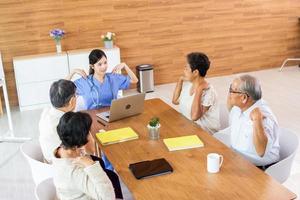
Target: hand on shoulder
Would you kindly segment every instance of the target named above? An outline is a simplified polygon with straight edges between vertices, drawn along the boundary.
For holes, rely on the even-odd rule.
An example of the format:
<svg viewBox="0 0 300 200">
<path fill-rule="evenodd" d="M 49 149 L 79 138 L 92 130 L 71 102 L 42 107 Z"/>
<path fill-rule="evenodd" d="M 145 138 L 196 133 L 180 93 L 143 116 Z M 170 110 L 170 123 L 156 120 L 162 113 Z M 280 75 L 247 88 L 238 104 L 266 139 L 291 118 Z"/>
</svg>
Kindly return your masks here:
<svg viewBox="0 0 300 200">
<path fill-rule="evenodd" d="M 125 68 L 125 69 L 128 68 L 127 64 L 125 63 L 121 63 L 117 65 L 116 65 L 112 71 L 112 73 L 117 73 L 121 71 L 121 70 Z"/>
<path fill-rule="evenodd" d="M 81 76 L 85 79 L 87 78 L 87 75 L 85 71 L 81 69 L 76 68 L 76 69 L 73 70 L 74 75 L 75 73 Z"/>
<path fill-rule="evenodd" d="M 82 165 L 80 166 L 87 167 L 93 165 L 95 163 L 91 158 L 90 156 L 86 155 L 84 156 L 80 156 L 76 158 L 73 160 L 73 164 L 78 165 Z"/>
</svg>

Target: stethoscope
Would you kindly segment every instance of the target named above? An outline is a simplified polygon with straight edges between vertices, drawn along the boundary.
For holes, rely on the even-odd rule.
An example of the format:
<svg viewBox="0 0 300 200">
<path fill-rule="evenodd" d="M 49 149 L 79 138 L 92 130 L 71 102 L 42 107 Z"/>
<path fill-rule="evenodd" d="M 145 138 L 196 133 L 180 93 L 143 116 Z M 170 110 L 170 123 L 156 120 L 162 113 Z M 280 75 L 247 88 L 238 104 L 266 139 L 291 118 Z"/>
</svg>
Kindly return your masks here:
<svg viewBox="0 0 300 200">
<path fill-rule="evenodd" d="M 93 105 L 97 108 L 101 108 L 99 107 L 103 106 L 101 102 L 100 101 L 100 94 L 97 87 L 94 83 L 93 79 L 93 75 L 89 77 L 87 77 L 87 81 L 90 87 L 91 97 L 91 98 Z M 112 91 L 112 87 L 110 83 L 110 89 L 112 97 L 114 98 L 113 92 Z M 108 76 L 105 76 L 105 78 L 108 78 L 108 81 L 111 83 Z M 106 106 L 105 104 L 104 106 Z"/>
</svg>

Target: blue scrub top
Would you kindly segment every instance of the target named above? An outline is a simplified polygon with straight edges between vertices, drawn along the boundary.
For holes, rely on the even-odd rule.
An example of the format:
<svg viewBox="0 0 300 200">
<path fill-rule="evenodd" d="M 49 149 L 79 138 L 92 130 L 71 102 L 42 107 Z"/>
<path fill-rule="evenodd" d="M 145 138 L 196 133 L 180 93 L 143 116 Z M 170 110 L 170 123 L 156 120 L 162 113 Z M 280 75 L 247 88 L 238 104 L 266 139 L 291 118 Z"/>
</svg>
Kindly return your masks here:
<svg viewBox="0 0 300 200">
<path fill-rule="evenodd" d="M 89 75 L 86 79 L 82 78 L 75 80 L 74 82 L 77 88 L 76 92 L 77 94 L 78 95 L 83 97 L 85 104 L 85 108 L 83 108 L 87 110 L 94 109 L 98 109 L 102 107 L 110 106 L 112 100 L 117 98 L 118 91 L 124 89 L 128 89 L 130 85 L 130 78 L 127 74 L 127 76 L 119 74 L 111 73 L 106 73 L 104 79 L 103 83 L 101 83 L 91 75 Z"/>
</svg>

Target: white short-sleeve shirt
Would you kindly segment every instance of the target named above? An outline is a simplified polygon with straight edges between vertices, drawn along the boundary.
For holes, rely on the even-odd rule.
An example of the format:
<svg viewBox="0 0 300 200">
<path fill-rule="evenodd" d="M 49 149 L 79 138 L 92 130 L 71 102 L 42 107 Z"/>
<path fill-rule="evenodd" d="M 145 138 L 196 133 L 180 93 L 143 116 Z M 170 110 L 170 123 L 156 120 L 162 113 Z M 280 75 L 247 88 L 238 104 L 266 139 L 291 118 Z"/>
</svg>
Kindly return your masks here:
<svg viewBox="0 0 300 200">
<path fill-rule="evenodd" d="M 204 90 L 202 95 L 201 104 L 206 107 L 209 107 L 208 111 L 204 113 L 204 114 L 201 118 L 194 122 L 201 126 L 203 129 L 212 134 L 216 132 L 220 129 L 219 112 L 219 107 L 217 99 L 217 95 L 212 85 L 210 83 L 208 89 Z M 180 96 L 179 103 L 179 109 L 182 114 L 191 121 L 191 110 L 194 97 L 195 94 L 191 95 L 190 94 L 190 90 L 192 86 L 192 82 L 184 82 Z"/>
<path fill-rule="evenodd" d="M 64 113 L 64 112 L 57 109 L 53 107 L 48 107 L 43 110 L 39 123 L 39 130 L 40 134 L 39 136 L 39 140 L 44 157 L 47 161 L 51 162 L 53 155 L 54 150 L 61 144 L 61 141 L 58 135 L 57 130 L 57 126 L 59 122 L 60 119 Z"/>
<path fill-rule="evenodd" d="M 266 165 L 271 164 L 279 160 L 279 129 L 278 124 L 276 118 L 264 100 L 259 100 L 249 108 L 246 111 L 242 112 L 240 108 L 235 106 L 231 109 L 230 116 L 230 131 L 231 147 L 238 152 L 244 156 L 254 164 L 257 166 L 262 166 Z M 268 141 L 266 148 L 265 153 L 263 157 L 259 156 L 256 151 L 253 140 L 253 122 L 250 117 L 250 113 L 257 107 L 260 109 L 264 117 L 263 121 L 263 125 Z"/>
</svg>

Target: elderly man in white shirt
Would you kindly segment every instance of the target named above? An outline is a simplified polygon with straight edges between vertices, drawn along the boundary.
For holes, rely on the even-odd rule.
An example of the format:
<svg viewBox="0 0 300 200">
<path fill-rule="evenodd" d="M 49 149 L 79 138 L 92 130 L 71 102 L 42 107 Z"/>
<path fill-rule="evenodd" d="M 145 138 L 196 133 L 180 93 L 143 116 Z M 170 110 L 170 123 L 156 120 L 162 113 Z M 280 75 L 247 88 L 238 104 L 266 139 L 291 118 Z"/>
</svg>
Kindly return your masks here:
<svg viewBox="0 0 300 200">
<path fill-rule="evenodd" d="M 258 81 L 255 77 L 248 75 L 243 75 L 234 80 L 230 86 L 227 102 L 228 109 L 230 110 L 230 126 L 226 129 L 222 131 L 230 133 L 230 139 L 231 147 L 249 160 L 258 167 L 264 169 L 279 160 L 279 127 L 276 118 L 265 101 L 261 99 L 262 95 L 261 87 Z"/>
<path fill-rule="evenodd" d="M 40 130 L 39 140 L 44 157 L 50 163 L 54 155 L 53 154 L 54 150 L 61 144 L 61 140 L 60 140 L 56 129 L 60 119 L 63 114 L 70 111 L 74 110 L 76 106 L 76 85 L 71 81 L 62 79 L 55 82 L 51 85 L 50 92 L 50 99 L 52 106 L 44 109 L 42 113 L 41 118 L 39 122 L 39 132 Z M 85 147 L 87 152 L 93 154 L 95 151 L 94 145 L 94 141 L 90 141 Z"/>
<path fill-rule="evenodd" d="M 39 139 L 42 151 L 45 159 L 49 162 L 52 160 L 54 151 L 61 143 L 61 141 L 57 133 L 57 126 L 62 115 L 66 112 L 73 111 L 76 105 L 76 88 L 75 84 L 71 81 L 61 79 L 55 82 L 51 85 L 50 92 L 50 98 L 52 106 L 44 109 L 42 113 L 41 118 L 39 122 L 39 128 L 40 134 Z"/>
</svg>

